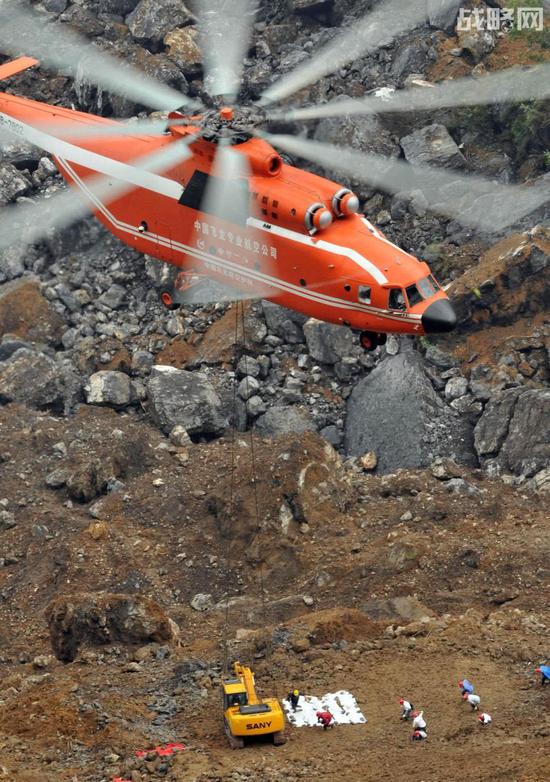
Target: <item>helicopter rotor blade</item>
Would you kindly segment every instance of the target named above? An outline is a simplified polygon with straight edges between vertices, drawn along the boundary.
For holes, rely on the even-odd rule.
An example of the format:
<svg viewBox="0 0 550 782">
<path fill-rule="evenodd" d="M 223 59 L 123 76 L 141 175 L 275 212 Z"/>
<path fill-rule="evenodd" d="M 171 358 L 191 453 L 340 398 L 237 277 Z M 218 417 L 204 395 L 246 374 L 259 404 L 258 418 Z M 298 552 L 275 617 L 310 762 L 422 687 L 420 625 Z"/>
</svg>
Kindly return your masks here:
<svg viewBox="0 0 550 782">
<path fill-rule="evenodd" d="M 200 37 L 205 69 L 204 87 L 211 96 L 222 96 L 230 101 L 234 101 L 240 88 L 244 60 L 249 46 L 251 30 L 257 7 L 257 0 L 203 0 L 199 20 Z"/>
<path fill-rule="evenodd" d="M 325 167 L 345 174 L 355 180 L 360 181 L 392 194 L 421 191 L 427 202 L 427 209 L 444 215 L 473 228 L 495 233 L 512 224 L 528 213 L 542 206 L 550 200 L 550 189 L 548 182 L 542 181 L 533 185 L 501 185 L 480 177 L 426 166 L 412 166 L 402 161 L 345 149 L 332 145 L 289 136 L 257 133 L 274 146 Z"/>
<path fill-rule="evenodd" d="M 74 121 L 71 117 L 69 122 L 46 122 L 34 125 L 36 129 L 63 139 L 87 139 L 148 136 L 159 136 L 169 132 L 169 127 L 191 126 L 196 127 L 200 126 L 201 122 L 198 118 L 192 122 L 190 118 L 180 119 L 172 119 L 164 118 L 160 119 L 128 120 L 121 119 L 98 122 L 89 121 L 83 117 L 81 122 L 77 116 Z"/>
<path fill-rule="evenodd" d="M 22 51 L 37 58 L 44 66 L 69 73 L 77 79 L 84 79 L 89 83 L 118 95 L 130 98 L 136 102 L 154 109 L 174 110 L 183 106 L 192 107 L 198 105 L 182 94 L 115 57 L 99 49 L 77 33 L 61 24 L 50 22 L 44 23 L 44 18 L 14 0 L 4 0 L 0 5 L 0 47 L 3 52 L 17 57 Z"/>
<path fill-rule="evenodd" d="M 381 97 L 374 95 L 358 100 L 346 99 L 333 101 L 324 105 L 314 106 L 267 113 L 267 120 L 299 121 L 329 117 L 416 111 L 465 106 L 499 104 L 531 100 L 542 100 L 550 96 L 550 65 L 546 64 L 525 70 L 521 68 L 513 68 L 488 74 L 479 78 L 468 77 L 454 80 L 448 80 L 434 84 L 396 91 L 388 97 Z"/>
<path fill-rule="evenodd" d="M 343 67 L 350 62 L 378 49 L 408 30 L 412 30 L 427 19 L 427 5 L 423 2 L 403 2 L 403 0 L 385 0 L 359 22 L 339 34 L 311 58 L 298 66 L 265 90 L 258 103 L 262 106 L 281 100 Z M 456 0 L 441 0 L 442 10 L 454 4 Z"/>
<path fill-rule="evenodd" d="M 190 156 L 189 145 L 196 137 L 168 144 L 151 154 L 136 159 L 125 165 L 126 169 L 132 169 L 131 179 L 124 179 L 124 169 L 117 169 L 118 175 L 95 175 L 80 181 L 80 187 L 66 189 L 27 205 L 20 204 L 7 206 L 0 210 L 0 251 L 14 245 L 27 245 L 42 240 L 53 230 L 66 228 L 76 221 L 88 215 L 99 206 L 104 206 L 122 197 L 137 186 L 141 175 L 146 178 L 159 175 Z M 173 180 L 164 180 L 177 185 Z"/>
</svg>

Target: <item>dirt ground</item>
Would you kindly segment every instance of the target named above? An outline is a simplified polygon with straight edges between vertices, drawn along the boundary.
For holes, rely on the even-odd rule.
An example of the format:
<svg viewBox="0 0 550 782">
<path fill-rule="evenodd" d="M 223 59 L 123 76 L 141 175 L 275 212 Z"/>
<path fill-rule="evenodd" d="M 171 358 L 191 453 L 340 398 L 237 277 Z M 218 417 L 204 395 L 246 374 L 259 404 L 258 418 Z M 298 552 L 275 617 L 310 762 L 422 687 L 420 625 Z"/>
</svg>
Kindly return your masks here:
<svg viewBox="0 0 550 782">
<path fill-rule="evenodd" d="M 548 656 L 550 581 L 547 510 L 538 496 L 459 468 L 472 495 L 455 492 L 428 471 L 377 477 L 353 469 L 316 435 L 254 441 L 260 521 L 256 518 L 248 435 L 175 449 L 141 414 L 119 415 L 109 410 L 84 408 L 74 419 L 64 420 L 10 405 L 0 409 L 0 491 L 17 523 L 1 531 L 3 566 L 0 570 L 0 778 L 24 782 L 98 782 L 124 774 L 135 750 L 179 740 L 187 746 L 163 773 L 133 769 L 136 780 L 290 780 L 316 776 L 346 780 L 505 780 L 543 782 L 549 778 L 550 687 L 542 688 L 533 669 Z M 229 655 L 254 665 L 260 692 L 283 697 L 292 686 L 318 696 L 336 689 L 351 689 L 368 720 L 366 725 L 340 726 L 331 731 L 288 728 L 288 743 L 281 748 L 259 743 L 240 752 L 230 750 L 221 728 L 219 682 L 224 632 L 229 638 Z M 44 611 L 52 598 L 103 591 L 139 594 L 153 598 L 181 628 L 180 644 L 83 646 L 75 661 L 66 665 L 52 657 Z M 430 739 L 422 745 L 410 741 L 410 727 L 400 722 L 398 700 L 402 695 L 426 711 Z M 474 681 L 494 724 L 483 730 L 460 697 L 457 683 L 464 675 Z M 99 491 L 101 467 L 113 472 L 122 486 L 106 494 Z M 211 594 L 211 609 L 201 613 L 190 608 L 190 601 L 197 592 Z M 233 513 L 228 504 L 232 451 L 236 466 L 234 491 L 240 502 Z M 61 468 L 69 476 L 64 488 L 48 488 L 45 478 Z M 86 504 L 74 498 L 91 488 Z M 223 603 L 230 598 L 227 627 Z"/>
</svg>

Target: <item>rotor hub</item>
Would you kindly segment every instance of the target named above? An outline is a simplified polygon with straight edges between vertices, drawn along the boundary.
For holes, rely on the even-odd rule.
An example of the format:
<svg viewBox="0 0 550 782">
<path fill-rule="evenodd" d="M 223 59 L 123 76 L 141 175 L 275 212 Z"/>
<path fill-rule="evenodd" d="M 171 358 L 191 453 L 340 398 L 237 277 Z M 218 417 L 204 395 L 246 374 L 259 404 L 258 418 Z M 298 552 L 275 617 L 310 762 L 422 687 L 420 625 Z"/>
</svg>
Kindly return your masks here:
<svg viewBox="0 0 550 782">
<path fill-rule="evenodd" d="M 240 106 L 236 108 L 225 105 L 223 107 L 206 110 L 202 116 L 202 136 L 208 141 L 217 143 L 221 137 L 229 138 L 231 144 L 236 144 L 244 142 L 253 136 L 255 128 L 265 122 L 265 113 L 256 106 Z"/>
</svg>

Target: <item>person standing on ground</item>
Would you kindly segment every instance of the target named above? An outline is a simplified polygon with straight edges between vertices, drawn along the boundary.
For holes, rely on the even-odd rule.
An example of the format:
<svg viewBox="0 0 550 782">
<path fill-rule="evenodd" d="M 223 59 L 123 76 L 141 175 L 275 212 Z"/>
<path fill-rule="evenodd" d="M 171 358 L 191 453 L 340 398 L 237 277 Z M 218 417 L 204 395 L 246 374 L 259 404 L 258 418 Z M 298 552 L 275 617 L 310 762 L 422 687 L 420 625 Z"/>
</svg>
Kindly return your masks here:
<svg viewBox="0 0 550 782">
<path fill-rule="evenodd" d="M 487 713 L 483 713 L 478 716 L 478 721 L 481 726 L 486 726 L 490 724 L 491 724 L 492 720 L 491 716 Z"/>
<path fill-rule="evenodd" d="M 411 715 L 413 719 L 413 731 L 422 731 L 427 733 L 427 724 L 423 716 L 423 711 L 418 712 L 414 711 Z"/>
<path fill-rule="evenodd" d="M 464 679 L 460 681 L 459 680 L 458 685 L 461 690 L 461 695 L 470 694 L 474 693 L 474 685 L 466 679 Z"/>
<path fill-rule="evenodd" d="M 399 703 L 402 707 L 402 711 L 400 719 L 405 720 L 409 719 L 414 708 L 412 704 L 407 700 L 400 698 Z"/>
<path fill-rule="evenodd" d="M 550 665 L 542 665 L 536 668 L 536 672 L 541 674 L 541 684 L 543 687 L 546 683 L 550 683 Z"/>
<path fill-rule="evenodd" d="M 316 712 L 317 720 L 322 726 L 324 730 L 334 727 L 334 719 L 332 714 L 328 710 L 322 711 L 320 710 Z"/>
<path fill-rule="evenodd" d="M 292 709 L 294 712 L 298 709 L 298 705 L 300 696 L 300 693 L 298 689 L 294 689 L 288 694 L 287 699 L 290 704 Z"/>
<path fill-rule="evenodd" d="M 465 693 L 463 696 L 463 700 L 468 702 L 473 710 L 477 711 L 479 708 L 480 700 L 481 700 L 479 696 L 475 694 L 471 693 Z"/>
</svg>

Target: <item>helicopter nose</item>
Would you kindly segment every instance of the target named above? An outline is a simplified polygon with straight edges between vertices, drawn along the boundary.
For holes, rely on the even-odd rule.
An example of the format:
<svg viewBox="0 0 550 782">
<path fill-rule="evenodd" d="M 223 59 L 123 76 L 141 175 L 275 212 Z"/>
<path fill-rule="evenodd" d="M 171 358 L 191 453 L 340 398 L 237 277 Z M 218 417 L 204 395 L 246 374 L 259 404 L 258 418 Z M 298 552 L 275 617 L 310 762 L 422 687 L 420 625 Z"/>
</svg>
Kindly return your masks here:
<svg viewBox="0 0 550 782">
<path fill-rule="evenodd" d="M 453 331 L 457 324 L 457 317 L 453 307 L 448 299 L 440 299 L 428 306 L 422 316 L 422 325 L 426 334 L 435 333 L 444 333 Z"/>
</svg>

